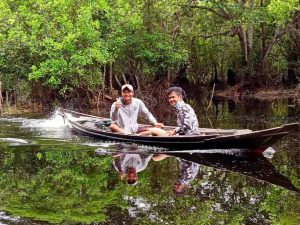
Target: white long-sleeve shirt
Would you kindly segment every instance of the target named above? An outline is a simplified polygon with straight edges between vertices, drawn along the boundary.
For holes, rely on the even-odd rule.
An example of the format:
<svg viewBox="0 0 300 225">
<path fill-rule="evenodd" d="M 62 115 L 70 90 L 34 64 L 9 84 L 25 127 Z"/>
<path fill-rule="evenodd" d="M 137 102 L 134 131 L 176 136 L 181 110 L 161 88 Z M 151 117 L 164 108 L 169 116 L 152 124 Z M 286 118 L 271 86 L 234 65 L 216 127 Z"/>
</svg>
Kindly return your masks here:
<svg viewBox="0 0 300 225">
<path fill-rule="evenodd" d="M 122 104 L 122 106 L 120 109 L 116 109 L 116 102 L 112 104 L 110 114 L 111 119 L 116 122 L 119 126 L 123 128 L 129 133 L 136 133 L 138 129 L 138 124 L 137 120 L 140 115 L 144 117 L 146 119 L 152 124 L 158 123 L 157 122 L 157 121 L 154 117 L 149 111 L 145 105 L 141 100 L 136 98 L 132 98 L 132 102 L 128 105 Z"/>
<path fill-rule="evenodd" d="M 150 153 L 149 155 L 143 154 L 129 154 L 123 153 L 125 154 L 122 154 L 114 160 L 113 164 L 115 168 L 118 172 L 122 172 L 120 171 L 127 173 L 128 169 L 131 168 L 135 168 L 137 173 L 145 169 L 147 166 L 152 156 Z"/>
</svg>

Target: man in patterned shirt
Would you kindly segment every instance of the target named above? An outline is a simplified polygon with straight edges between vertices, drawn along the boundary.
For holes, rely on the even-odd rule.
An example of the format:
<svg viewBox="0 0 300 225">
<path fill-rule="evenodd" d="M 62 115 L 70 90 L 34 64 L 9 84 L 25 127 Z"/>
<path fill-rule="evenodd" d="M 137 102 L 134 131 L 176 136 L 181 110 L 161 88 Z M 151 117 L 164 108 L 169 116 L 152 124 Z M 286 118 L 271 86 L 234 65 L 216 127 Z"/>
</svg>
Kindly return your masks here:
<svg viewBox="0 0 300 225">
<path fill-rule="evenodd" d="M 189 104 L 185 103 L 183 99 L 185 98 L 185 93 L 183 89 L 179 87 L 172 87 L 167 90 L 169 103 L 175 108 L 177 116 L 177 123 L 178 127 L 176 129 L 169 131 L 169 135 L 173 136 L 177 134 L 182 135 L 196 135 L 200 134 L 199 129 L 199 125 L 197 117 L 193 109 Z"/>
<path fill-rule="evenodd" d="M 184 102 L 185 94 L 184 90 L 179 87 L 172 87 L 167 90 L 168 95 L 169 103 L 175 108 L 177 116 L 177 123 L 178 127 L 176 129 L 169 131 L 169 135 L 200 135 L 199 129 L 199 125 L 197 117 L 192 107 L 188 104 Z M 187 161 L 179 158 L 179 164 L 180 176 L 178 180 L 174 184 L 173 191 L 177 194 L 184 194 L 190 185 L 190 184 L 195 178 L 197 174 L 200 166 L 196 163 Z"/>
<path fill-rule="evenodd" d="M 179 195 L 185 194 L 187 190 L 191 185 L 192 182 L 196 177 L 198 173 L 199 169 L 199 164 L 182 159 L 178 158 L 179 164 L 179 170 L 180 172 L 178 180 L 174 183 L 173 192 Z"/>
</svg>

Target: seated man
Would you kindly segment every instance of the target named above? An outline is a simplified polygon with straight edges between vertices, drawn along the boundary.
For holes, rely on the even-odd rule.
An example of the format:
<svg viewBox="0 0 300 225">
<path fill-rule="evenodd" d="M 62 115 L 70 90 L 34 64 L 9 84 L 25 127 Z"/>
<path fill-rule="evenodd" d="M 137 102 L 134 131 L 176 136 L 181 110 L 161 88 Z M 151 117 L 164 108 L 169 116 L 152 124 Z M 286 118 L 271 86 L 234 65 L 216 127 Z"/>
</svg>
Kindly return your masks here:
<svg viewBox="0 0 300 225">
<path fill-rule="evenodd" d="M 134 91 L 132 85 L 128 84 L 122 85 L 122 97 L 112 104 L 110 114 L 111 119 L 115 122 L 109 126 L 111 130 L 115 132 L 128 133 L 139 133 L 148 129 L 139 129 L 137 121 L 139 116 L 141 115 L 144 117 L 152 124 L 156 127 L 162 127 L 163 125 L 162 123 L 158 123 L 154 117 L 149 111 L 143 102 L 139 99 L 134 97 Z"/>
<path fill-rule="evenodd" d="M 174 107 L 177 117 L 177 128 L 168 132 L 170 136 L 177 135 L 196 135 L 200 134 L 199 129 L 199 125 L 197 117 L 192 107 L 188 104 L 184 102 L 185 95 L 185 91 L 182 88 L 178 87 L 172 87 L 168 89 L 168 97 L 170 105 Z"/>
</svg>

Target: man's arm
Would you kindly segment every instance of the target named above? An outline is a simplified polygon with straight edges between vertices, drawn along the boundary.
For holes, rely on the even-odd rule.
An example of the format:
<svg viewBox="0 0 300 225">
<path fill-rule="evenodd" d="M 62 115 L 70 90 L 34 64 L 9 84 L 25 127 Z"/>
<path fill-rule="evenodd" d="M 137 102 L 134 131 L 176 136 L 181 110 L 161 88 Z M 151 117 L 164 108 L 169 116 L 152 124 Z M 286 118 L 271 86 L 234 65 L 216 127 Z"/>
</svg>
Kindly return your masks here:
<svg viewBox="0 0 300 225">
<path fill-rule="evenodd" d="M 192 162 L 181 159 L 179 159 L 179 165 L 180 173 L 179 182 L 187 185 L 191 183 L 196 177 L 198 173 L 199 169 L 199 164 Z"/>
<path fill-rule="evenodd" d="M 116 107 L 116 102 L 114 102 L 111 107 L 110 116 L 110 117 L 113 121 L 117 121 L 118 119 L 118 109 Z"/>
<path fill-rule="evenodd" d="M 137 172 L 139 172 L 145 169 L 148 165 L 148 164 L 152 157 L 152 154 L 146 155 L 139 154 L 142 163 L 137 166 L 136 168 Z"/>
<path fill-rule="evenodd" d="M 179 121 L 181 125 L 175 129 L 175 132 L 181 134 L 186 134 L 188 130 L 192 129 L 191 128 L 190 123 L 191 118 L 190 117 L 190 113 L 188 107 L 185 106 L 181 108 L 179 112 L 179 120 L 181 121 Z"/>
<path fill-rule="evenodd" d="M 139 102 L 140 108 L 140 112 L 151 124 L 156 125 L 157 123 L 157 121 L 154 117 L 150 112 L 143 102 L 140 99 Z"/>
</svg>

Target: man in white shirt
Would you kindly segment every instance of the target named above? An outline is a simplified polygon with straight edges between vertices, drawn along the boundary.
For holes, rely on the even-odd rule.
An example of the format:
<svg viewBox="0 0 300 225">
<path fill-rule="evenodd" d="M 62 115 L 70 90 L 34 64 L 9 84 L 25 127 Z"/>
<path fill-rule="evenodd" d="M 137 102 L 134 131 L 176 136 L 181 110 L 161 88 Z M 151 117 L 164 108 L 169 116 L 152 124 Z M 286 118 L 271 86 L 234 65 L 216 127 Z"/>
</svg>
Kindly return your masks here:
<svg viewBox="0 0 300 225">
<path fill-rule="evenodd" d="M 123 153 L 114 156 L 114 161 L 113 163 L 114 167 L 118 172 L 121 177 L 126 177 L 127 181 L 128 184 L 132 185 L 136 185 L 138 182 L 138 175 L 137 173 L 144 170 L 147 166 L 153 155 L 149 154 L 135 154 Z"/>
<path fill-rule="evenodd" d="M 154 117 L 149 111 L 145 105 L 142 100 L 133 97 L 134 95 L 134 90 L 131 84 L 126 84 L 122 86 L 122 97 L 112 104 L 110 114 L 110 116 L 113 122 L 110 127 L 112 131 L 116 132 L 125 133 L 139 133 L 146 130 L 145 129 L 141 130 L 139 128 L 137 120 L 140 115 L 146 119 L 152 124 L 156 127 L 162 127 L 163 125 L 162 123 L 158 123 Z"/>
</svg>

